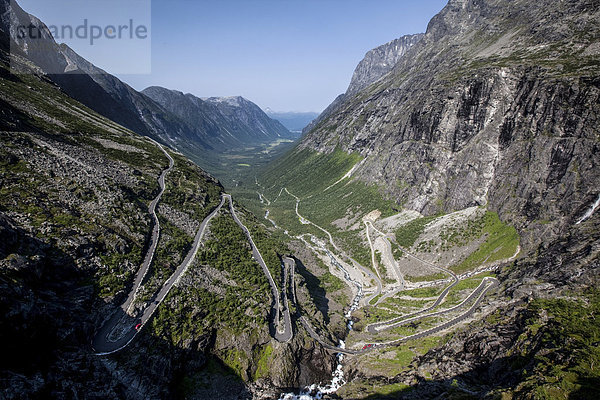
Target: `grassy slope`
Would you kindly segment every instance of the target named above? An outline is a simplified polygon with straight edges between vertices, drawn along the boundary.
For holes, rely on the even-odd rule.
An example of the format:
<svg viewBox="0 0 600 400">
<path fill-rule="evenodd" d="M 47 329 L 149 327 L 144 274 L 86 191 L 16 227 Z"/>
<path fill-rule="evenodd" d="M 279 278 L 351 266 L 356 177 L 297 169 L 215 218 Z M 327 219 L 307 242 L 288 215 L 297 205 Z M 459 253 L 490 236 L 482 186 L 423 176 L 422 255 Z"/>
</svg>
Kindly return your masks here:
<svg viewBox="0 0 600 400">
<path fill-rule="evenodd" d="M 347 178 L 331 187 L 361 160 L 361 156 L 337 150 L 329 154 L 321 154 L 311 150 L 306 149 L 292 151 L 263 170 L 257 177 L 260 186 L 249 182 L 236 189 L 238 198 L 257 215 L 264 215 L 264 209 L 269 208 L 269 217 L 291 234 L 310 233 L 326 239 L 324 233 L 313 226 L 300 223 L 295 212 L 296 199 L 280 189 L 284 187 L 300 198 L 299 213 L 313 222 L 330 231 L 342 247 L 365 266 L 370 266 L 370 252 L 363 233 L 364 227 L 360 223 L 361 217 L 376 209 L 382 212 L 382 218 L 394 214 L 397 210 L 395 202 L 383 198 L 375 184 L 369 185 Z M 502 223 L 494 212 L 487 212 L 481 220 L 470 221 L 464 226 L 448 226 L 438 240 L 445 250 L 470 242 L 484 236 L 483 244 L 472 254 L 453 268 L 457 272 L 463 272 L 482 264 L 513 256 L 519 240 L 515 229 Z M 435 220 L 437 216 L 429 216 L 414 220 L 395 231 L 398 244 L 408 248 L 413 247 L 427 224 Z M 345 217 L 353 221 L 355 229 L 340 228 L 331 223 Z M 260 203 L 257 191 L 262 193 L 272 202 L 269 206 Z M 417 243 L 417 250 L 426 251 L 432 247 L 432 243 Z"/>
<path fill-rule="evenodd" d="M 329 231 L 336 237 L 336 241 L 363 264 L 369 265 L 370 253 L 363 242 L 365 239 L 360 236 L 361 230 L 351 231 L 339 229 L 330 223 L 346 216 L 362 216 L 378 208 L 386 216 L 393 214 L 394 203 L 383 198 L 375 185 L 368 185 L 348 178 L 327 189 L 345 175 L 362 158 L 356 154 L 350 154 L 337 150 L 330 154 L 321 154 L 307 149 L 299 151 L 295 150 L 271 164 L 257 176 L 260 187 L 253 182 L 248 182 L 243 186 L 235 190 L 236 196 L 257 215 L 264 215 L 264 204 L 260 203 L 256 192 L 260 191 L 272 202 L 269 208 L 271 218 L 280 226 L 286 229 L 291 234 L 311 233 L 319 237 L 326 238 L 323 232 L 310 225 L 301 224 L 295 212 L 296 199 L 281 190 L 284 186 L 294 195 L 301 199 L 299 210 L 300 214 Z"/>
<path fill-rule="evenodd" d="M 80 285 L 93 285 L 98 297 L 109 297 L 127 290 L 140 263 L 151 223 L 147 207 L 158 191 L 157 177 L 169 162 L 158 146 L 88 109 L 65 95 L 53 85 L 35 75 L 9 75 L 7 65 L 0 65 L 0 96 L 3 115 L 0 154 L 0 211 L 14 218 L 39 239 L 75 256 L 76 249 L 69 248 L 69 238 L 85 237 L 99 261 L 88 262 Z M 232 219 L 217 218 L 211 228 L 215 233 L 214 238 L 198 256 L 203 262 L 228 274 L 235 284 L 223 288 L 223 296 L 217 296 L 201 287 L 176 288 L 169 296 L 169 301 L 161 306 L 153 323 L 153 334 L 179 346 L 186 346 L 186 340 L 199 340 L 207 329 L 221 328 L 227 332 L 244 333 L 247 326 L 253 331 L 266 330 L 267 302 L 256 302 L 269 297 L 268 283 L 262 271 L 251 258 L 247 240 Z M 222 186 L 180 154 L 171 152 L 176 165 L 166 178 L 166 190 L 160 203 L 199 222 L 219 203 Z M 160 213 L 160 205 L 158 211 L 162 229 L 157 253 L 148 277 L 149 287 L 158 288 L 181 260 L 191 244 L 192 237 L 170 222 Z M 94 179 L 87 179 L 76 162 L 70 162 L 65 176 L 46 170 L 24 154 L 36 154 L 57 166 L 63 162 L 50 151 L 35 144 L 37 138 L 54 145 L 70 157 L 87 162 L 86 157 L 97 157 L 103 165 L 116 166 L 112 171 L 127 183 L 116 182 L 101 171 Z M 257 232 L 259 245 L 269 261 L 280 246 Z M 256 375 L 262 377 L 270 352 L 266 349 L 248 358 L 258 365 Z M 113 145 L 131 146 L 135 151 L 120 150 L 104 145 L 108 140 Z M 191 315 L 187 311 L 199 304 L 203 312 Z M 105 214 L 97 215 L 87 210 L 104 208 Z M 248 227 L 254 231 L 260 230 L 253 222 Z M 13 255 L 7 258 L 8 262 L 19 259 Z M 153 295 L 151 289 L 145 297 Z"/>
</svg>

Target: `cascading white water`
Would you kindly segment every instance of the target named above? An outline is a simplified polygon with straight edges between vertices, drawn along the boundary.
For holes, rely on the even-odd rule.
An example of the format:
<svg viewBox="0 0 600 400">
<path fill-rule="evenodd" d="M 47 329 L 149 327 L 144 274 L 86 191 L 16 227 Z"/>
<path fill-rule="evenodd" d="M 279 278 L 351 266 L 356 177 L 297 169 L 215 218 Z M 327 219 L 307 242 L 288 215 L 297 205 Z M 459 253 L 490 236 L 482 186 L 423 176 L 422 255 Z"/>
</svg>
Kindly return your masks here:
<svg viewBox="0 0 600 400">
<path fill-rule="evenodd" d="M 291 393 L 287 393 L 281 394 L 279 400 L 307 400 L 322 399 L 324 395 L 334 393 L 342 386 L 346 383 L 344 376 L 343 367 L 344 353 L 338 353 L 336 369 L 332 372 L 332 379 L 330 383 L 324 386 L 317 384 L 313 384 L 301 390 L 299 394 Z M 341 270 L 344 275 L 344 279 L 350 283 L 355 285 L 358 290 L 349 309 L 345 315 L 348 329 L 352 331 L 353 322 L 351 319 L 351 315 L 358 307 L 363 295 L 362 283 L 352 279 L 347 270 L 338 262 L 330 251 L 324 249 L 330 258 L 332 264 Z M 341 339 L 338 346 L 341 349 L 345 349 L 345 342 Z"/>
<path fill-rule="evenodd" d="M 597 200 L 596 201 L 586 212 L 576 223 L 576 225 L 577 225 L 589 218 L 600 205 L 600 195 L 599 195 Z"/>
</svg>

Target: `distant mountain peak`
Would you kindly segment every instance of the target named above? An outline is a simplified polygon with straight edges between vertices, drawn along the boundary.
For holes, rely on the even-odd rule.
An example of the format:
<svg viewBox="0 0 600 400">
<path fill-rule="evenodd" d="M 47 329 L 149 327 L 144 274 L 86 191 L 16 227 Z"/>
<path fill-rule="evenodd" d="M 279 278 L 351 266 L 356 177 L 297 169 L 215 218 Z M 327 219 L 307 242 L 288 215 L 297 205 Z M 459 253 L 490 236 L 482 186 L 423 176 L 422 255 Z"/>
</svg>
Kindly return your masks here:
<svg viewBox="0 0 600 400">
<path fill-rule="evenodd" d="M 241 96 L 227 96 L 225 97 L 210 97 L 206 98 L 206 101 L 213 103 L 225 103 L 231 106 L 239 107 L 247 103 L 251 103 L 250 101 L 246 99 Z"/>
<path fill-rule="evenodd" d="M 406 35 L 377 47 L 367 52 L 355 69 L 350 83 L 346 92 L 340 95 L 315 119 L 303 129 L 304 133 L 308 132 L 320 122 L 337 111 L 338 107 L 342 105 L 345 100 L 381 79 L 393 70 L 397 63 L 402 59 L 409 49 L 421 40 L 425 34 L 419 32 L 418 34 Z"/>
<path fill-rule="evenodd" d="M 216 149 L 220 149 L 224 146 L 232 148 L 236 146 L 273 140 L 282 137 L 291 137 L 290 132 L 282 125 L 265 114 L 257 105 L 241 96 L 213 97 L 200 98 L 190 93 L 185 94 L 181 92 L 157 86 L 153 86 L 145 89 L 141 92 L 181 119 L 191 130 L 203 127 L 210 132 L 206 141 Z"/>
</svg>

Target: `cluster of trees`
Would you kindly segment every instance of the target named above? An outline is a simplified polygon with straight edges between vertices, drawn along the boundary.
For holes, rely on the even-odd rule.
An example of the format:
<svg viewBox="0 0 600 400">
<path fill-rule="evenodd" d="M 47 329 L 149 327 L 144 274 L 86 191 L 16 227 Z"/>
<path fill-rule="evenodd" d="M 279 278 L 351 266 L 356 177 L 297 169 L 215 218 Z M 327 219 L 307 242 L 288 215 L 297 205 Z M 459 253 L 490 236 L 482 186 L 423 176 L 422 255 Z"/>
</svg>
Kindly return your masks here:
<svg viewBox="0 0 600 400">
<path fill-rule="evenodd" d="M 210 226 L 211 239 L 205 242 L 204 246 L 199 252 L 197 256 L 200 263 L 227 272 L 239 283 L 245 283 L 253 287 L 264 289 L 266 297 L 269 292 L 267 279 L 264 275 L 261 268 L 252 257 L 250 245 L 244 233 L 234 221 L 231 215 L 223 213 L 212 219 Z"/>
</svg>

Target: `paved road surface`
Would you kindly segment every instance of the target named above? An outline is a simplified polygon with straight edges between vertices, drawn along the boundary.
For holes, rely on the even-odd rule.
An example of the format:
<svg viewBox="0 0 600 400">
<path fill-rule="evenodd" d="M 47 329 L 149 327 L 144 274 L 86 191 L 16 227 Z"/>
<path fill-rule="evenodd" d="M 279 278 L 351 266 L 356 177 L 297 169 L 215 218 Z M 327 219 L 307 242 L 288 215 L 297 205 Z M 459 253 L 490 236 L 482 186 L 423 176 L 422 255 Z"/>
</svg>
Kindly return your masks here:
<svg viewBox="0 0 600 400">
<path fill-rule="evenodd" d="M 196 255 L 207 225 L 210 221 L 218 212 L 225 202 L 225 196 L 223 196 L 220 204 L 211 214 L 204 219 L 199 228 L 196 235 L 191 249 L 183 261 L 172 275 L 165 283 L 154 299 L 144 310 L 140 318 L 134 318 L 123 312 L 126 309 L 124 304 L 119 311 L 118 309 L 95 335 L 92 344 L 93 349 L 100 355 L 112 354 L 126 347 L 135 337 L 140 332 L 142 327 L 148 322 L 157 308 L 167 295 L 174 285 L 178 283 L 182 275 L 186 272 Z M 125 326 L 125 331 L 116 339 L 111 338 L 111 333 L 120 326 Z M 131 301 L 135 298 L 134 290 L 132 290 L 127 301 Z M 140 322 L 141 326 L 137 331 L 133 327 Z"/>
<path fill-rule="evenodd" d="M 461 308 L 475 297 L 477 297 L 488 284 L 489 277 L 485 277 L 475 290 L 460 303 L 452 307 L 434 312 L 425 314 L 419 312 L 417 316 L 409 316 L 409 315 L 402 317 L 400 321 L 389 323 L 386 322 L 382 323 L 372 324 L 367 327 L 368 333 L 375 334 L 381 331 L 408 324 L 424 318 L 442 315 L 449 313 Z"/>
<path fill-rule="evenodd" d="M 284 342 L 291 340 L 293 336 L 293 327 L 289 307 L 288 296 L 292 295 L 292 301 L 295 302 L 294 274 L 295 266 L 295 260 L 289 257 L 283 257 L 284 267 L 284 285 L 282 291 L 284 302 L 284 310 L 283 314 L 284 318 L 284 328 L 283 335 L 277 340 Z"/>
<path fill-rule="evenodd" d="M 257 247 L 254 242 L 250 233 L 246 226 L 240 221 L 236 214 L 231 196 L 228 193 L 223 196 L 228 199 L 231 213 L 235 221 L 244 232 L 250 242 L 254 259 L 258 262 L 268 279 L 274 301 L 273 307 L 274 309 L 274 319 L 271 321 L 274 333 L 274 338 L 281 342 L 285 342 L 291 339 L 293 333 L 292 329 L 291 318 L 289 314 L 289 308 L 287 304 L 287 299 L 283 313 L 284 318 L 283 330 L 279 330 L 280 320 L 280 298 L 279 291 L 272 276 Z"/>
<path fill-rule="evenodd" d="M 168 159 L 169 163 L 168 167 L 164 170 L 162 172 L 158 179 L 158 181 L 160 188 L 160 192 L 154 200 L 153 199 L 149 206 L 149 212 L 152 216 L 153 220 L 153 228 L 150 241 L 150 245 L 142 264 L 136 275 L 132 289 L 129 294 L 128 297 L 121 307 L 126 312 L 130 311 L 131 306 L 135 297 L 136 296 L 152 262 L 157 247 L 160 234 L 160 225 L 159 220 L 156 214 L 156 208 L 165 190 L 165 180 L 166 176 L 172 169 L 174 165 L 174 161 L 171 156 L 167 153 L 163 146 L 155 142 L 157 146 L 161 149 Z"/>
</svg>

